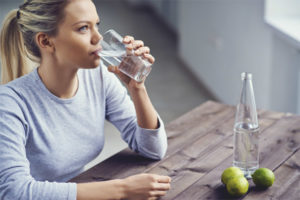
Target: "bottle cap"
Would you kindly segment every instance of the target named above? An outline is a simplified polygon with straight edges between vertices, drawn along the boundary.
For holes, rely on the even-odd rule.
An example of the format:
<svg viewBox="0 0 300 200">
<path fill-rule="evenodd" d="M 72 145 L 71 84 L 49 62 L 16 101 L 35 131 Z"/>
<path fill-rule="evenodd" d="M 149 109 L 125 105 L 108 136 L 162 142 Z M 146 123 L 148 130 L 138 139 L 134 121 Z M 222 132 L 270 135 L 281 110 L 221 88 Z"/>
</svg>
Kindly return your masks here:
<svg viewBox="0 0 300 200">
<path fill-rule="evenodd" d="M 241 79 L 244 80 L 252 80 L 252 74 L 248 72 L 244 72 L 242 73 L 241 74 Z"/>
</svg>

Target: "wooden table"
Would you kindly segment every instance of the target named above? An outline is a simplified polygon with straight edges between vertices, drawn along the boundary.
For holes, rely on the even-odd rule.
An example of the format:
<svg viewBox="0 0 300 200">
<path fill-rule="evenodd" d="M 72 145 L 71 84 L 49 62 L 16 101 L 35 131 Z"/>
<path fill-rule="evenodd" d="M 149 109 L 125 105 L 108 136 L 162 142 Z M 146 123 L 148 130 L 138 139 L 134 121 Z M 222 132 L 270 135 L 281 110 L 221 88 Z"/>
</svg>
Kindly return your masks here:
<svg viewBox="0 0 300 200">
<path fill-rule="evenodd" d="M 153 161 L 139 156 L 128 149 L 126 149 L 104 161 L 70 181 L 77 182 L 81 182 L 100 181 L 119 178 L 123 178 L 134 174 L 143 173 L 155 173 L 172 177 L 171 190 L 162 199 L 195 200 L 196 199 L 235 199 L 228 195 L 225 188 L 220 179 L 223 170 L 232 165 L 233 155 L 233 128 L 235 112 L 235 107 L 208 101 L 177 119 L 168 124 L 166 127 L 168 138 L 168 149 L 167 154 L 163 160 L 159 161 Z M 273 170 L 275 174 L 276 180 L 273 186 L 265 190 L 258 190 L 250 179 L 250 185 L 248 193 L 239 199 L 255 199 L 259 200 L 270 199 L 300 199 L 300 150 L 300 116 L 263 110 L 258 111 L 261 132 L 260 133 L 260 167 L 266 167 Z"/>
</svg>

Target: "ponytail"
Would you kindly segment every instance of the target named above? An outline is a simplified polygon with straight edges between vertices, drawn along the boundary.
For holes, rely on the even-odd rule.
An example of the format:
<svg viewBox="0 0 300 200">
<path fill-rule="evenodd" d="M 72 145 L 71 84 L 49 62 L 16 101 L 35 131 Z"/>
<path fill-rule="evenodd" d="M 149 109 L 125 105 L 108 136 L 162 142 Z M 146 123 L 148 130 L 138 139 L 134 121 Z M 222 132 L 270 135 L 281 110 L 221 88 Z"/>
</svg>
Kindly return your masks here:
<svg viewBox="0 0 300 200">
<path fill-rule="evenodd" d="M 28 0 L 18 8 L 19 10 L 15 9 L 8 13 L 4 21 L 0 35 L 1 82 L 3 84 L 22 76 L 32 71 L 34 62 L 40 62 L 41 58 L 41 53 L 35 41 L 35 36 L 38 32 L 42 32 L 52 36 L 56 35 L 59 22 L 64 19 L 64 15 L 63 10 L 70 0 Z"/>
<path fill-rule="evenodd" d="M 32 64 L 28 58 L 28 55 L 26 51 L 22 34 L 18 27 L 17 18 L 17 9 L 13 9 L 15 10 L 10 11 L 4 20 L 0 35 L 0 41 L 1 75 L 1 83 L 4 84 L 28 73 L 32 70 Z"/>
</svg>

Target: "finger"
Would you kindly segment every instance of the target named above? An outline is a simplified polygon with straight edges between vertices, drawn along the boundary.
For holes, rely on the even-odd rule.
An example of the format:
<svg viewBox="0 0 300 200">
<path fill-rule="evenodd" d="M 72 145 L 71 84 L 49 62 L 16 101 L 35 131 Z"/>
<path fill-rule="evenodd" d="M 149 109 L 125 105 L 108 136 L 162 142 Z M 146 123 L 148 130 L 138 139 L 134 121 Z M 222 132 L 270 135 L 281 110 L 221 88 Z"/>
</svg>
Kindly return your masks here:
<svg viewBox="0 0 300 200">
<path fill-rule="evenodd" d="M 154 190 L 156 190 L 165 191 L 170 190 L 171 187 L 169 183 L 157 183 L 153 185 Z"/>
<path fill-rule="evenodd" d="M 142 46 L 144 47 L 141 47 L 136 50 L 135 51 L 135 55 L 139 56 L 140 55 L 145 54 L 149 54 L 150 52 L 150 48 L 146 46 Z"/>
<path fill-rule="evenodd" d="M 133 42 L 134 41 L 134 37 L 128 35 L 123 38 L 123 43 L 128 44 Z"/>
<path fill-rule="evenodd" d="M 157 178 L 157 182 L 160 183 L 170 183 L 171 182 L 171 178 L 168 176 L 160 176 L 160 174 Z"/>
<path fill-rule="evenodd" d="M 119 70 L 117 66 L 113 66 L 112 65 L 108 66 L 108 71 L 113 73 L 118 74 Z"/>
<path fill-rule="evenodd" d="M 134 51 L 133 50 L 133 45 L 132 44 L 128 44 L 127 46 L 126 44 L 126 54 L 129 55 L 133 55 Z"/>
<path fill-rule="evenodd" d="M 152 64 L 155 62 L 155 58 L 150 54 L 143 54 L 142 56 L 145 58 Z"/>
<path fill-rule="evenodd" d="M 155 191 L 150 191 L 150 196 L 153 197 L 157 197 L 166 195 L 166 191 L 154 190 Z"/>
<path fill-rule="evenodd" d="M 119 69 L 119 67 L 115 66 L 109 66 L 108 69 L 108 71 L 113 73 L 123 80 L 124 78 L 124 81 L 126 76 L 127 78 L 127 75 L 123 74 Z"/>
<path fill-rule="evenodd" d="M 144 46 L 144 42 L 141 40 L 136 40 L 132 42 L 133 48 L 136 49 L 140 47 Z"/>
<path fill-rule="evenodd" d="M 146 199 L 148 200 L 156 200 L 158 198 L 156 197 L 152 197 L 150 198 Z"/>
</svg>

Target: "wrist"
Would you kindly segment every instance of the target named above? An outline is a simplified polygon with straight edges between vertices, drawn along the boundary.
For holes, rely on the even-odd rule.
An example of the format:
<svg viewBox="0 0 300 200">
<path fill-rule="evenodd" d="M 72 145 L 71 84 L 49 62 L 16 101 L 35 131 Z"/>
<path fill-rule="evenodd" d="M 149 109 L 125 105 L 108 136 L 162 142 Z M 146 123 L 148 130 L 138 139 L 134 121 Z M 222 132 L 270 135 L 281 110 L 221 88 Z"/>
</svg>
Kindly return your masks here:
<svg viewBox="0 0 300 200">
<path fill-rule="evenodd" d="M 136 80 L 131 80 L 127 85 L 128 89 L 134 90 L 138 90 L 143 89 L 145 88 L 145 84 L 144 84 L 145 82 L 144 81 L 140 82 L 134 81 Z"/>
<path fill-rule="evenodd" d="M 117 183 L 116 184 L 117 188 L 120 188 L 119 192 L 120 196 L 120 199 L 128 199 L 128 195 L 127 188 L 126 179 L 120 179 L 116 180 Z"/>
<path fill-rule="evenodd" d="M 144 84 L 142 83 L 136 83 L 138 84 L 128 85 L 128 89 L 130 93 L 134 93 L 145 92 L 146 90 L 146 88 Z"/>
</svg>

